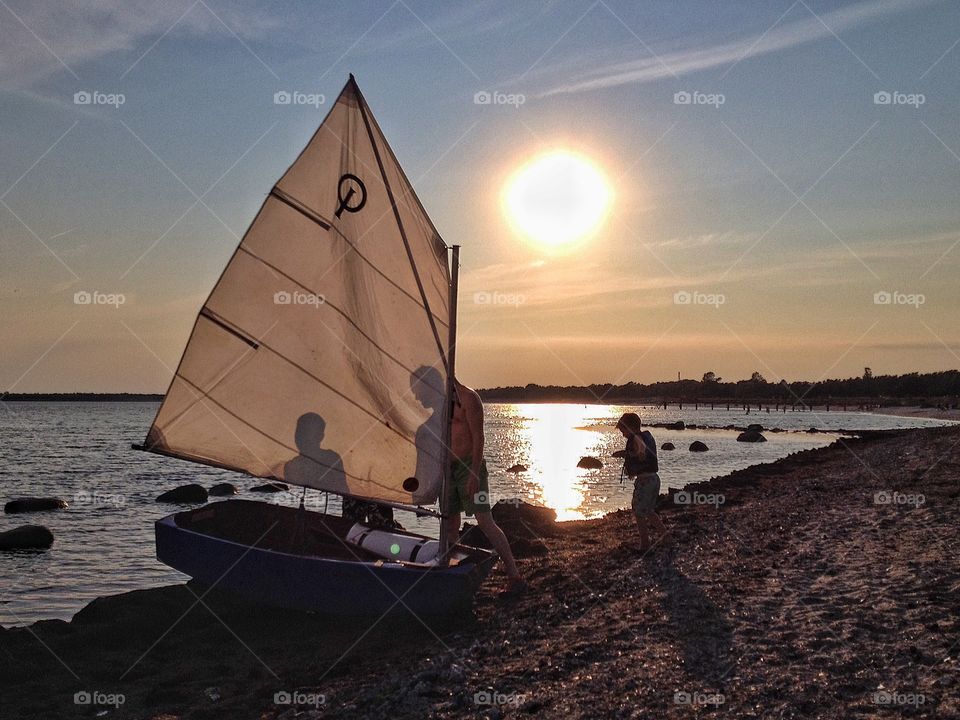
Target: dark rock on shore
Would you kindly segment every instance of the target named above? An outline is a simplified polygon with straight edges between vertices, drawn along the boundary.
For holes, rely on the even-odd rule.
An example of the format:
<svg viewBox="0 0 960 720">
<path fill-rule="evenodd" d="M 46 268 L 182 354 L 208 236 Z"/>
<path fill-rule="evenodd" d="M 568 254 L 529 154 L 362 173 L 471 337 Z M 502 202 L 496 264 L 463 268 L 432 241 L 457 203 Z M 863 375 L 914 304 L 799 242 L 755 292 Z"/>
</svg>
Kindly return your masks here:
<svg viewBox="0 0 960 720">
<path fill-rule="evenodd" d="M 250 489 L 251 492 L 269 493 L 289 491 L 289 487 L 287 484 L 278 482 L 272 482 L 256 486 Z"/>
<path fill-rule="evenodd" d="M 156 498 L 156 502 L 183 504 L 202 503 L 207 501 L 208 495 L 207 489 L 198 484 L 188 484 L 165 492 Z"/>
<path fill-rule="evenodd" d="M 584 469 L 599 469 L 603 467 L 603 463 L 599 459 L 589 456 L 585 456 L 580 459 L 577 465 L 577 467 Z"/>
<path fill-rule="evenodd" d="M 764 430 L 763 424 L 753 423 L 747 426 L 746 431 L 749 432 L 753 432 L 762 433 Z"/>
<path fill-rule="evenodd" d="M 668 451 L 676 450 L 675 449 L 675 445 L 671 442 L 666 442 L 661 445 L 661 450 Z"/>
<path fill-rule="evenodd" d="M 689 445 L 689 451 L 694 452 L 704 452 L 709 449 L 707 445 L 701 441 L 695 441 Z"/>
<path fill-rule="evenodd" d="M 0 532 L 0 550 L 35 549 L 47 549 L 53 544 L 54 536 L 48 528 L 40 525 L 26 525 L 4 532 Z"/>
<path fill-rule="evenodd" d="M 526 465 L 518 463 L 513 465 L 506 470 L 507 472 L 514 473 L 527 472 L 528 468 Z"/>
<path fill-rule="evenodd" d="M 738 435 L 737 442 L 755 443 L 760 442 L 766 442 L 766 439 L 760 431 L 748 430 Z"/>
<path fill-rule="evenodd" d="M 4 512 L 8 514 L 12 514 L 53 510 L 64 509 L 68 507 L 68 503 L 63 499 L 51 497 L 26 497 L 12 500 L 6 503 L 4 507 Z"/>
<path fill-rule="evenodd" d="M 219 483 L 210 488 L 209 495 L 215 497 L 235 495 L 238 493 L 238 489 L 232 483 Z"/>
</svg>

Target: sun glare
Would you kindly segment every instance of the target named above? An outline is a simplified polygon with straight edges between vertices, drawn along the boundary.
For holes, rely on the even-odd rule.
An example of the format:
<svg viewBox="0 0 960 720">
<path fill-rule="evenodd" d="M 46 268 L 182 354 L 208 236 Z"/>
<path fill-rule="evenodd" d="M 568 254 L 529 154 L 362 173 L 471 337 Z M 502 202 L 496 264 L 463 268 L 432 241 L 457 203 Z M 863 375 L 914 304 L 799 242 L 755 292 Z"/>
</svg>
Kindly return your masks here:
<svg viewBox="0 0 960 720">
<path fill-rule="evenodd" d="M 511 225 L 526 238 L 547 249 L 562 249 L 593 235 L 601 225 L 613 201 L 613 192 L 604 175 L 594 162 L 580 154 L 566 150 L 557 150 L 536 157 L 516 171 L 504 187 L 502 198 L 504 212 Z"/>
</svg>

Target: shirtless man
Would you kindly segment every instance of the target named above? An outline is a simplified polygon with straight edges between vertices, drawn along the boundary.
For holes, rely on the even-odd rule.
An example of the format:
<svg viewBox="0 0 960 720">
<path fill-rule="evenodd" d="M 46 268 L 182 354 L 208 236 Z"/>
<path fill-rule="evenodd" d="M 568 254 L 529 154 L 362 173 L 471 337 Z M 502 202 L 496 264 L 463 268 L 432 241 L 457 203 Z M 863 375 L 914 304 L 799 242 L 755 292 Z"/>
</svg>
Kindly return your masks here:
<svg viewBox="0 0 960 720">
<path fill-rule="evenodd" d="M 483 458 L 484 442 L 482 401 L 476 392 L 456 380 L 452 420 L 451 449 L 452 453 L 451 482 L 448 497 L 448 516 L 446 520 L 449 536 L 455 540 L 459 534 L 461 512 L 475 515 L 477 524 L 504 562 L 508 577 L 505 593 L 514 594 L 522 591 L 526 586 L 520 576 L 506 536 L 493 520 L 488 496 L 489 490 L 486 464 Z"/>
</svg>

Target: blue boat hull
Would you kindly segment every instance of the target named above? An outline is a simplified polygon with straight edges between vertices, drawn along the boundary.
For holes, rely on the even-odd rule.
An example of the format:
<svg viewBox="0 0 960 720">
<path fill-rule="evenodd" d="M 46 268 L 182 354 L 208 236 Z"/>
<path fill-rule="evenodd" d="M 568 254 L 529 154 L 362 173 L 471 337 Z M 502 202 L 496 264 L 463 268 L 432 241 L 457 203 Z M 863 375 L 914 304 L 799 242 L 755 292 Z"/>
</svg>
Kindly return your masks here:
<svg viewBox="0 0 960 720">
<path fill-rule="evenodd" d="M 378 615 L 394 610 L 407 610 L 418 615 L 443 615 L 469 607 L 476 590 L 497 557 L 489 551 L 458 546 L 468 556 L 454 566 L 439 568 L 381 559 L 343 542 L 347 526 L 341 518 L 259 502 L 232 500 L 165 517 L 155 523 L 157 559 L 208 587 L 233 593 L 251 601 L 291 609 L 337 615 Z M 303 541 L 305 524 L 308 541 Z M 262 525 L 268 529 L 260 536 Z"/>
</svg>

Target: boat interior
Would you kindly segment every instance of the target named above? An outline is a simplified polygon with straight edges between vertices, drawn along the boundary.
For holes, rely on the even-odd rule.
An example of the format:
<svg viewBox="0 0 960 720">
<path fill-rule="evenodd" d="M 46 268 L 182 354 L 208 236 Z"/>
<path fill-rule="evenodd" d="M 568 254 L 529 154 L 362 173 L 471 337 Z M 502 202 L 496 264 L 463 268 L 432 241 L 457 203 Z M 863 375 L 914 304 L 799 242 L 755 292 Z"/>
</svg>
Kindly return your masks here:
<svg viewBox="0 0 960 720">
<path fill-rule="evenodd" d="M 175 514 L 177 527 L 225 540 L 279 552 L 341 560 L 370 562 L 383 561 L 381 556 L 346 541 L 346 536 L 354 522 L 338 516 L 256 501 L 242 500 L 228 500 Z M 478 562 L 489 557 L 489 551 L 458 545 L 450 564 L 455 565 L 471 559 Z M 426 536 L 405 531 L 390 531 L 420 539 Z M 415 567 L 432 567 L 421 563 L 403 561 L 403 564 Z"/>
</svg>

